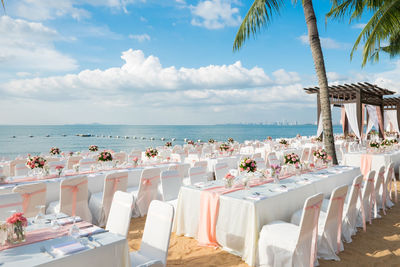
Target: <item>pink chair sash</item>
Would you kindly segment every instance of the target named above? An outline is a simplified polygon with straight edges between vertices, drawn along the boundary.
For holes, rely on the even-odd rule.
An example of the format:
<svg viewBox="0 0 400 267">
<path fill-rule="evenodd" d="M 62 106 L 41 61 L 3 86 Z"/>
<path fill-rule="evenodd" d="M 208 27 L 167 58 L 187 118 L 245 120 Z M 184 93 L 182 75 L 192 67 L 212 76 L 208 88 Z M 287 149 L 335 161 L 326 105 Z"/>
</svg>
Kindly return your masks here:
<svg viewBox="0 0 400 267">
<path fill-rule="evenodd" d="M 21 194 L 21 195 L 23 199 L 22 203 L 23 211 L 26 212 L 30 202 L 32 196 L 35 195 L 45 192 L 46 192 L 46 189 L 44 188 L 39 190 L 27 193 L 25 193 Z"/>
<path fill-rule="evenodd" d="M 361 172 L 364 176 L 365 177 L 371 169 L 372 159 L 372 155 L 368 154 L 362 154 L 361 157 Z"/>
<path fill-rule="evenodd" d="M 341 240 L 342 224 L 343 213 L 343 209 L 345 198 L 345 196 L 339 196 L 341 197 L 336 197 L 331 200 L 339 201 L 338 219 L 337 239 L 337 253 L 341 252 L 340 251 Z"/>
<path fill-rule="evenodd" d="M 152 185 L 152 182 L 151 181 L 160 177 L 158 174 L 157 176 L 155 176 L 147 178 L 143 178 L 143 180 L 142 184 L 146 186 L 148 186 Z"/>
<path fill-rule="evenodd" d="M 310 267 L 314 267 L 314 263 L 316 258 L 317 249 L 318 233 L 318 225 L 319 213 L 320 207 L 322 203 L 322 200 L 310 206 L 306 207 L 306 210 L 312 209 L 314 213 L 313 223 L 314 227 L 313 226 L 312 241 L 311 247 L 310 262 Z"/>
<path fill-rule="evenodd" d="M 0 209 L 5 208 L 17 206 L 19 206 L 23 204 L 20 202 L 16 202 L 18 203 L 12 203 L 4 204 L 0 205 Z"/>
<path fill-rule="evenodd" d="M 79 186 L 84 185 L 82 184 L 87 184 L 88 181 L 86 180 L 74 185 L 62 185 L 61 188 L 64 189 L 71 189 L 72 193 L 73 193 L 72 208 L 72 216 L 75 216 L 76 214 L 76 202 L 77 194 L 79 190 Z"/>
<path fill-rule="evenodd" d="M 358 190 L 358 194 L 361 205 L 360 205 L 362 217 L 363 227 L 364 232 L 366 232 L 366 222 L 364 206 L 362 198 L 361 187 L 361 183 L 357 184 L 355 184 L 354 187 L 356 187 Z"/>
<path fill-rule="evenodd" d="M 216 170 L 220 170 L 228 167 L 226 166 L 228 165 L 222 165 L 220 166 L 215 168 Z"/>
</svg>

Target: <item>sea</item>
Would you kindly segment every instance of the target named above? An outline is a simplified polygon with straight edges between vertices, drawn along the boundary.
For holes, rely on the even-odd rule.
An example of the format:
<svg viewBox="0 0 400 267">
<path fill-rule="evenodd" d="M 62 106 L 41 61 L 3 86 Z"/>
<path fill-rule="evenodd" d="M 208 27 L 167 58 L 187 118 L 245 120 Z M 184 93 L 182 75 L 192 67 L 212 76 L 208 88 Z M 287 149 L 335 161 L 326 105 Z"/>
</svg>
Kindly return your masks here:
<svg viewBox="0 0 400 267">
<path fill-rule="evenodd" d="M 48 153 L 51 147 L 57 147 L 66 152 L 87 150 L 90 145 L 97 145 L 101 149 L 111 149 L 115 151 L 124 151 L 128 152 L 134 149 L 144 149 L 148 147 L 154 147 L 162 145 L 174 138 L 173 144 L 183 144 L 185 139 L 189 139 L 194 141 L 201 140 L 207 142 L 210 138 L 220 141 L 225 141 L 230 137 L 239 142 L 247 140 L 263 140 L 270 136 L 273 138 L 289 138 L 294 137 L 298 134 L 305 136 L 311 136 L 316 134 L 317 126 L 309 124 L 305 125 L 161 125 L 157 126 L 121 125 L 108 125 L 92 124 L 90 125 L 69 125 L 5 126 L 7 125 L 0 126 L 0 159 L 13 158 L 17 156 L 24 156 L 28 154 L 34 155 L 44 153 Z M 334 126 L 334 133 L 340 133 L 342 126 Z M 77 135 L 90 135 L 90 137 L 83 137 Z M 165 138 L 164 142 L 160 138 Z"/>
</svg>

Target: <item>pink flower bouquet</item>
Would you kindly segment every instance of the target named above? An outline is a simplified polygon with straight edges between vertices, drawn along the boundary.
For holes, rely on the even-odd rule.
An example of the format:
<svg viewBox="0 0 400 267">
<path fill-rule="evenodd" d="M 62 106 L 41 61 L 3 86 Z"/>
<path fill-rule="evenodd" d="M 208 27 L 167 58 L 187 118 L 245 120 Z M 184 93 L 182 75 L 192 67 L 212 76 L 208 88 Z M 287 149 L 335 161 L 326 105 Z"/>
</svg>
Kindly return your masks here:
<svg viewBox="0 0 400 267">
<path fill-rule="evenodd" d="M 255 172 L 257 169 L 256 162 L 252 159 L 248 158 L 244 158 L 240 163 L 239 167 L 240 171 L 247 171 L 248 173 L 253 172 Z"/>
</svg>

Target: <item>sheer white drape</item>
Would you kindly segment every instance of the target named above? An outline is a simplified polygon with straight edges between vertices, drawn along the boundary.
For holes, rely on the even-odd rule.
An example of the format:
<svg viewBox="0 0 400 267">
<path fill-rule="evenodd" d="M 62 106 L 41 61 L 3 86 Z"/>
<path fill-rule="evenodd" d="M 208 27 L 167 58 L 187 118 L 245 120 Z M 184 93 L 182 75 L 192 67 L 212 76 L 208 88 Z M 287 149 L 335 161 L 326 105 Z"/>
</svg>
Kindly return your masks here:
<svg viewBox="0 0 400 267">
<path fill-rule="evenodd" d="M 385 130 L 400 132 L 399 129 L 397 118 L 397 110 L 385 110 L 384 113 L 384 126 Z"/>
<path fill-rule="evenodd" d="M 357 114 L 357 107 L 356 103 L 346 103 L 344 105 L 349 124 L 352 130 L 359 139 L 361 139 L 360 133 L 358 125 Z"/>
<path fill-rule="evenodd" d="M 376 130 L 379 130 L 379 123 L 377 111 L 376 107 L 372 105 L 366 105 L 367 110 L 368 114 L 368 124 L 365 137 L 371 131 L 372 127 L 375 127 Z"/>
<path fill-rule="evenodd" d="M 322 114 L 322 111 L 321 111 L 318 122 L 317 135 L 318 138 L 322 133 L 323 131 Z M 331 111 L 333 107 L 333 106 L 332 104 L 331 107 Z"/>
</svg>

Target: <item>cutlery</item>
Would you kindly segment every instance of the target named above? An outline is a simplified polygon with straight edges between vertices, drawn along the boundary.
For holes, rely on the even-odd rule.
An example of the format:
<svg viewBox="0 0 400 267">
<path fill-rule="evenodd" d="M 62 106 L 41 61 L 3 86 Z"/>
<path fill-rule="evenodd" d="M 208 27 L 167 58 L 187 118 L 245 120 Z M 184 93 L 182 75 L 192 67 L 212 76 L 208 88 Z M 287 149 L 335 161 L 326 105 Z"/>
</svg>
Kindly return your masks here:
<svg viewBox="0 0 400 267">
<path fill-rule="evenodd" d="M 88 237 L 88 240 L 93 243 L 97 243 L 100 247 L 101 246 L 103 245 L 98 241 L 94 239 L 90 234 Z"/>
<path fill-rule="evenodd" d="M 41 252 L 44 253 L 45 253 L 49 255 L 53 258 L 55 258 L 55 255 L 49 251 L 43 246 L 41 246 L 40 249 Z"/>
</svg>

